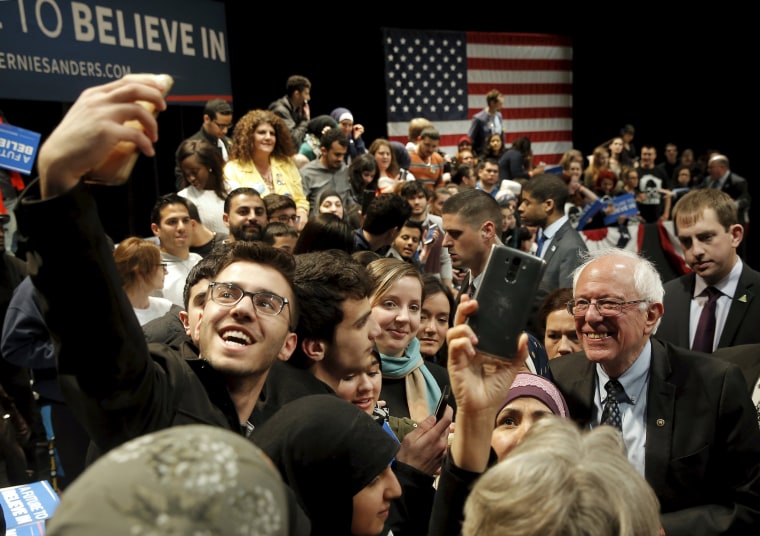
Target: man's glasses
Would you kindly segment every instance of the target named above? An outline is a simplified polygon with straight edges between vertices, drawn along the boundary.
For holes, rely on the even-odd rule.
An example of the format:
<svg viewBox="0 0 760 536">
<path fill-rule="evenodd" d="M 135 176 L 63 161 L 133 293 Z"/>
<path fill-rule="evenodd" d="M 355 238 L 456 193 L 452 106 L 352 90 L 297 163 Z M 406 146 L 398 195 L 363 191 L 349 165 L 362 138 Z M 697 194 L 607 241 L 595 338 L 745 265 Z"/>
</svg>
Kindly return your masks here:
<svg viewBox="0 0 760 536">
<path fill-rule="evenodd" d="M 643 299 L 623 302 L 612 300 L 598 300 L 595 302 L 580 299 L 582 300 L 572 300 L 567 303 L 567 311 L 572 315 L 576 317 L 581 317 L 585 316 L 590 306 L 594 306 L 600 315 L 606 317 L 616 317 L 623 313 L 623 309 L 631 305 L 647 302 L 649 300 Z"/>
<path fill-rule="evenodd" d="M 211 121 L 219 128 L 223 130 L 227 130 L 232 128 L 233 127 L 233 123 L 229 123 L 225 124 L 220 123 L 215 120 Z"/>
<path fill-rule="evenodd" d="M 288 299 L 269 292 L 249 292 L 232 283 L 220 282 L 212 282 L 209 286 L 210 296 L 213 302 L 226 307 L 231 307 L 239 303 L 246 296 L 250 297 L 257 313 L 267 316 L 278 316 L 289 302 Z"/>
<path fill-rule="evenodd" d="M 274 219 L 282 223 L 300 223 L 300 216 L 294 215 L 279 215 L 281 216 L 276 216 Z"/>
</svg>

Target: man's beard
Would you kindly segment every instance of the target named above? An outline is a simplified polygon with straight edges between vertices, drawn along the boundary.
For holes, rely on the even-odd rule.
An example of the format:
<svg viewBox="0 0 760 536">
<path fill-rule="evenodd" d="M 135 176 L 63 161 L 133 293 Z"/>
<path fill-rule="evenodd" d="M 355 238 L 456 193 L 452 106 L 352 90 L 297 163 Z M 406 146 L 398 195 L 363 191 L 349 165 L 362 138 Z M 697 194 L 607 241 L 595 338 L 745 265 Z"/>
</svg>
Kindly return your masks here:
<svg viewBox="0 0 760 536">
<path fill-rule="evenodd" d="M 255 241 L 261 239 L 262 229 L 258 224 L 247 224 L 246 225 L 238 226 L 231 230 L 232 236 L 238 241 Z"/>
</svg>

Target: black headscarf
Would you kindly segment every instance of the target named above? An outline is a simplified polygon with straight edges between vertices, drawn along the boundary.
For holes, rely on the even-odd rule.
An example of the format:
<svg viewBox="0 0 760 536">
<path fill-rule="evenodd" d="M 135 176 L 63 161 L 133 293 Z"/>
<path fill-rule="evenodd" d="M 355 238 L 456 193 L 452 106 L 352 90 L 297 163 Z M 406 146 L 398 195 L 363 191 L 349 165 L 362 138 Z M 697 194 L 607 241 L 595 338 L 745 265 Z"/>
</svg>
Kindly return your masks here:
<svg viewBox="0 0 760 536">
<path fill-rule="evenodd" d="M 399 444 L 369 415 L 352 404 L 333 395 L 310 395 L 298 399 L 285 405 L 261 426 L 257 427 L 252 436 L 253 441 L 267 453 L 278 468 L 284 480 L 292 489 L 312 523 L 312 534 L 349 535 L 351 531 L 353 508 L 353 496 L 363 489 L 388 466 L 398 450 Z"/>
</svg>

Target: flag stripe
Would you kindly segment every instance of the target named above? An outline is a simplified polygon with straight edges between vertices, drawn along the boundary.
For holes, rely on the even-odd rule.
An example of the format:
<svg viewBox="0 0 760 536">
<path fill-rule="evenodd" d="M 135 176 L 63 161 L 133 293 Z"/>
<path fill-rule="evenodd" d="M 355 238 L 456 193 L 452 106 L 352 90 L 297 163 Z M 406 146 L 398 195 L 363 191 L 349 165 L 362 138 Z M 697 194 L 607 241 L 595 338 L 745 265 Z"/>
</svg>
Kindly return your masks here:
<svg viewBox="0 0 760 536">
<path fill-rule="evenodd" d="M 565 36 L 546 34 L 514 33 L 469 32 L 467 32 L 467 39 L 468 43 L 479 44 L 489 44 L 493 43 L 501 45 L 510 45 L 514 47 L 524 46 L 529 47 L 572 47 L 572 41 L 569 37 Z"/>
<path fill-rule="evenodd" d="M 473 57 L 467 59 L 467 68 L 472 71 L 485 71 L 494 69 L 508 71 L 572 71 L 572 60 L 543 59 L 539 60 L 531 59 L 507 58 L 483 58 Z M 470 47 L 468 47 L 468 54 L 470 51 Z"/>
<path fill-rule="evenodd" d="M 521 83 L 500 83 L 497 81 L 481 83 L 475 82 L 468 84 L 468 89 L 473 92 L 478 93 L 483 95 L 481 110 L 485 107 L 485 94 L 492 89 L 497 89 L 504 95 L 505 106 L 508 106 L 508 101 L 512 95 L 558 94 L 565 95 L 572 92 L 572 84 L 551 83 L 551 81 L 542 80 L 526 75 L 522 75 Z M 518 73 L 511 73 L 510 76 L 517 77 Z M 559 76 L 557 72 L 552 76 Z"/>
<path fill-rule="evenodd" d="M 408 121 L 413 117 L 428 117 L 442 134 L 440 149 L 450 154 L 456 153 L 457 140 L 468 132 L 472 116 L 485 108 L 485 94 L 492 89 L 498 89 L 505 97 L 502 110 L 507 143 L 524 134 L 530 138 L 536 161 L 556 164 L 564 152 L 572 147 L 572 42 L 569 37 L 556 35 L 383 29 L 386 61 L 386 86 L 388 110 L 388 135 L 390 139 L 407 143 Z"/>
</svg>

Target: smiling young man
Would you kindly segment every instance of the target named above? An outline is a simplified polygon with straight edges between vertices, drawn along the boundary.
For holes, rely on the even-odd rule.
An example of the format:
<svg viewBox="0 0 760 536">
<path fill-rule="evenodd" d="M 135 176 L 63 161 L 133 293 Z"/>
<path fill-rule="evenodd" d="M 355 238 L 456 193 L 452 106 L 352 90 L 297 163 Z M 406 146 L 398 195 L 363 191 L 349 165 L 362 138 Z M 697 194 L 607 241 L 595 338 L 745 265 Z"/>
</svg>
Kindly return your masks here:
<svg viewBox="0 0 760 536">
<path fill-rule="evenodd" d="M 662 525 L 666 534 L 748 534 L 760 521 L 760 430 L 757 425 L 757 416 L 741 370 L 737 366 L 652 339 L 663 313 L 663 288 L 658 272 L 652 263 L 626 250 L 612 248 L 596 251 L 574 272 L 573 301 L 568 305 L 584 350 L 549 361 L 553 379 L 567 401 L 571 417 L 583 427 L 614 424 L 621 430 L 629 461 L 645 477 L 660 500 Z"/>
<path fill-rule="evenodd" d="M 694 189 L 682 197 L 674 207 L 673 216 L 677 236 L 682 247 L 686 262 L 694 271 L 665 283 L 665 312 L 657 337 L 686 348 L 692 348 L 698 329 L 699 320 L 707 301 L 706 290 L 710 286 L 720 291 L 716 302 L 715 325 L 711 348 L 701 350 L 711 352 L 719 348 L 760 342 L 760 332 L 757 328 L 760 318 L 760 301 L 756 297 L 755 289 L 760 287 L 760 273 L 743 263 L 737 251 L 744 239 L 744 228 L 739 224 L 736 202 L 726 193 L 718 189 Z"/>
<path fill-rule="evenodd" d="M 33 281 L 48 305 L 46 321 L 56 343 L 59 380 L 68 402 L 83 423 L 98 450 L 104 452 L 139 435 L 176 425 L 201 423 L 225 427 L 247 436 L 252 428 L 248 421 L 273 361 L 288 359 L 295 347 L 298 310 L 291 282 L 296 265 L 291 255 L 255 242 L 235 242 L 226 249 L 219 260 L 195 331 L 200 355 L 158 344 L 149 346 L 121 287 L 112 252 L 98 215 L 98 208 L 82 177 L 101 164 L 120 141 L 132 142 L 149 157 L 155 153 L 152 144 L 157 138 L 157 120 L 137 100 L 149 102 L 159 110 L 164 110 L 162 78 L 152 75 L 129 75 L 119 80 L 85 90 L 40 149 L 38 161 L 39 178 L 25 191 L 17 206 L 20 228 L 34 254 Z M 71 306 L 86 300 L 86 318 L 71 314 Z M 126 119 L 138 120 L 142 130 L 122 125 Z M 40 223 L 54 217 L 56 240 L 49 226 Z"/>
</svg>

